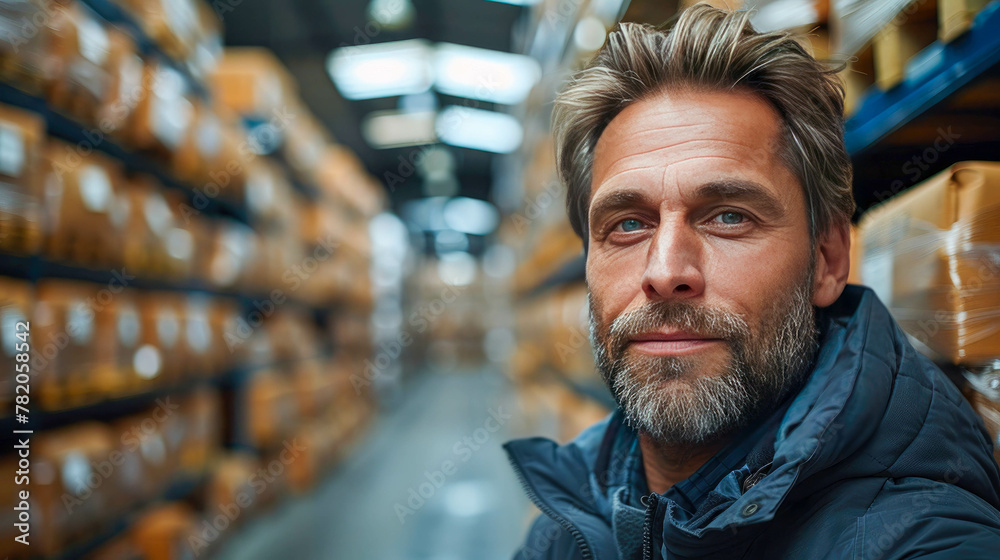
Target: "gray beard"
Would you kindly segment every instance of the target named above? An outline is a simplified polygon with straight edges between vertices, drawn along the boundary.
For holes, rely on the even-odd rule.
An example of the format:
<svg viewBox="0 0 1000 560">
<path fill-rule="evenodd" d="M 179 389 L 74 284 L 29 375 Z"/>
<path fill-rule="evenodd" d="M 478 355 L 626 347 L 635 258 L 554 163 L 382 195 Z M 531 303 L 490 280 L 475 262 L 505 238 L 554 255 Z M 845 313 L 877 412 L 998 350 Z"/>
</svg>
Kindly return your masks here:
<svg viewBox="0 0 1000 560">
<path fill-rule="evenodd" d="M 778 305 L 763 318 L 757 332 L 753 332 L 742 316 L 731 312 L 695 306 L 685 302 L 658 302 L 620 316 L 606 330 L 595 317 L 593 296 L 590 300 L 590 336 L 598 368 L 630 425 L 662 445 L 675 446 L 700 445 L 721 439 L 746 427 L 757 418 L 775 408 L 803 380 L 818 346 L 818 334 L 811 297 L 812 277 L 808 273 L 806 280 L 794 288 L 791 298 L 775 298 Z M 729 345 L 730 359 L 720 372 L 697 371 L 697 360 L 682 356 L 652 356 L 628 352 L 627 342 L 633 335 L 668 326 L 706 336 L 721 338 Z"/>
</svg>

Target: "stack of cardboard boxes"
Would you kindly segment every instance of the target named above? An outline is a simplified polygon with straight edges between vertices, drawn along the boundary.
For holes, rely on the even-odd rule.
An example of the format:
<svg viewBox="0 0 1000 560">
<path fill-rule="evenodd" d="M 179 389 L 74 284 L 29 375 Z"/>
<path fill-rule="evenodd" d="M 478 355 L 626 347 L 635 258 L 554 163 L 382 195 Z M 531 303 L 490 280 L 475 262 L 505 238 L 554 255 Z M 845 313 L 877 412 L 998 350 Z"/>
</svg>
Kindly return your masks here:
<svg viewBox="0 0 1000 560">
<path fill-rule="evenodd" d="M 169 558 L 199 554 L 225 541 L 213 520 L 246 500 L 242 511 L 255 513 L 288 492 L 308 490 L 346 453 L 373 413 L 371 396 L 350 383 L 372 351 L 367 331 L 371 308 L 368 221 L 386 205 L 384 191 L 348 149 L 335 143 L 299 100 L 293 80 L 275 58 L 264 51 L 223 51 L 220 20 L 203 0 L 28 0 L 0 5 L 0 85 L 0 366 L 15 372 L 17 323 L 30 322 L 33 475 L 31 479 L 32 547 L 14 543 L 11 523 L 5 523 L 0 553 L 12 558 L 55 555 L 96 538 L 118 535 L 93 558 Z M 11 373 L 0 381 L 3 418 L 12 418 L 15 389 Z M 174 504 L 150 509 L 152 501 L 185 498 L 193 507 Z M 13 513 L 14 488 L 4 487 L 3 510 Z M 259 493 L 253 483 L 270 469 L 269 480 Z M 14 472 L 14 457 L 4 456 L 3 469 Z"/>
<path fill-rule="evenodd" d="M 991 429 L 996 444 L 1000 450 L 1000 434 L 996 420 L 1000 412 L 1000 403 L 990 399 L 1000 396 L 976 390 L 1000 379 L 1000 229 L 1000 165 L 993 162 L 965 162 L 956 165 L 868 211 L 859 223 L 855 251 L 855 266 L 859 268 L 860 281 L 873 289 L 921 350 L 941 362 L 961 366 L 969 378 L 966 394 Z"/>
</svg>

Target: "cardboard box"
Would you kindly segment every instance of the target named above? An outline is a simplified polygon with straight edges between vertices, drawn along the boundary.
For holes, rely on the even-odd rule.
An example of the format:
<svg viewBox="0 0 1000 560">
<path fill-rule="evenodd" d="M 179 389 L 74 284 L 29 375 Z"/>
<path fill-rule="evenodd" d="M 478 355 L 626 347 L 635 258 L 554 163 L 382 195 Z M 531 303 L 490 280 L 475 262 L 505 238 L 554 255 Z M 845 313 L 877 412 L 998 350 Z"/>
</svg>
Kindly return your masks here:
<svg viewBox="0 0 1000 560">
<path fill-rule="evenodd" d="M 33 389 L 37 388 L 41 405 L 46 408 L 58 408 L 83 404 L 115 390 L 121 384 L 114 358 L 117 340 L 114 334 L 115 325 L 114 308 L 107 300 L 108 292 L 99 292 L 94 284 L 55 280 L 42 280 L 37 285 L 37 300 L 31 325 L 33 354 L 32 361 Z"/>
<path fill-rule="evenodd" d="M 296 225 L 295 220 L 299 218 L 293 211 L 295 199 L 290 182 L 283 169 L 269 159 L 261 158 L 250 162 L 247 167 L 247 173 L 245 197 L 247 207 L 261 224 L 277 228 L 292 226 Z"/>
<path fill-rule="evenodd" d="M 732 11 L 738 10 L 742 7 L 744 2 L 741 0 L 680 0 L 680 9 L 685 9 L 697 4 L 706 4 L 723 10 Z"/>
<path fill-rule="evenodd" d="M 94 339 L 92 343 L 94 355 L 94 367 L 87 373 L 81 390 L 83 394 L 78 402 L 94 402 L 107 398 L 122 396 L 135 388 L 134 382 L 127 372 L 118 367 L 119 359 L 119 338 L 118 334 L 119 320 L 118 306 L 120 302 L 112 289 L 101 286 L 89 286 L 88 302 L 93 301 L 89 308 L 93 312 L 94 332 Z M 75 387 L 71 387 L 71 396 L 75 390 Z M 69 379 L 74 380 L 75 376 Z"/>
<path fill-rule="evenodd" d="M 126 230 L 129 213 L 127 197 L 120 194 L 121 174 L 120 165 L 102 154 L 93 151 L 84 156 L 76 147 L 60 141 L 51 140 L 46 147 L 44 173 L 45 195 L 46 251 L 52 259 L 67 260 L 81 264 L 101 266 L 117 266 L 122 263 L 123 255 L 122 233 Z"/>
<path fill-rule="evenodd" d="M 208 518 L 212 519 L 226 511 L 231 511 L 235 506 L 240 508 L 241 516 L 236 522 L 248 519 L 256 509 L 257 511 L 266 499 L 266 493 L 271 487 L 270 483 L 260 486 L 267 481 L 258 474 L 262 466 L 266 468 L 256 456 L 249 453 L 230 452 L 221 458 L 215 465 L 211 476 L 204 489 L 204 512 Z M 268 473 L 268 480 L 277 479 Z"/>
<path fill-rule="evenodd" d="M 313 185 L 317 184 L 319 168 L 327 147 L 331 140 L 326 130 L 306 108 L 296 103 L 291 110 L 295 116 L 288 124 L 284 132 L 286 136 L 281 146 L 285 158 L 295 175 L 306 184 Z"/>
<path fill-rule="evenodd" d="M 67 544 L 85 540 L 97 528 L 117 514 L 115 507 L 120 501 L 117 477 L 103 475 L 111 465 L 110 457 L 115 448 L 112 432 L 105 424 L 94 422 L 83 422 L 66 428 L 37 434 L 32 442 L 32 501 L 34 505 L 32 519 L 32 551 L 48 558 Z"/>
<path fill-rule="evenodd" d="M 861 270 L 863 255 L 862 247 L 859 238 L 857 225 L 851 224 L 850 229 L 850 269 L 848 279 L 848 283 L 853 284 L 863 284 L 861 277 Z"/>
<path fill-rule="evenodd" d="M 127 289 L 116 295 L 115 316 L 116 325 L 115 334 L 117 339 L 116 366 L 122 381 L 122 394 L 134 394 L 142 391 L 144 387 L 144 378 L 150 365 L 150 353 L 159 354 L 156 349 L 147 345 L 143 337 L 142 328 L 141 311 L 136 301 L 137 294 L 132 290 Z M 159 367 L 158 357 L 155 363 L 155 367 Z"/>
<path fill-rule="evenodd" d="M 1000 240 L 1000 164 L 988 162 L 962 162 L 865 213 L 859 226 L 859 238 L 862 248 L 861 280 L 873 289 L 888 306 L 901 326 L 912 336 L 935 352 L 956 363 L 976 365 L 1000 356 L 1000 325 L 993 317 L 1000 302 L 1000 258 L 995 247 Z"/>
<path fill-rule="evenodd" d="M 140 338 L 145 349 L 141 359 L 136 361 L 136 371 L 145 390 L 149 390 L 156 386 L 174 381 L 180 378 L 183 365 L 182 316 L 176 299 L 178 295 L 153 292 L 143 292 L 136 297 L 140 313 Z"/>
<path fill-rule="evenodd" d="M 51 105 L 62 109 L 87 126 L 97 125 L 98 110 L 105 101 L 111 84 L 112 60 L 110 56 L 111 39 L 103 20 L 87 7 L 78 2 L 52 2 L 48 7 L 51 31 L 49 48 L 50 62 L 56 70 L 48 85 L 47 98 Z"/>
<path fill-rule="evenodd" d="M 0 81 L 12 84 L 40 96 L 45 86 L 52 78 L 53 65 L 49 61 L 49 47 L 51 39 L 51 32 L 47 24 L 39 26 L 34 34 L 25 34 L 17 31 L 24 22 L 45 21 L 49 19 L 43 3 L 37 0 L 20 2 L 0 2 L 0 27 L 14 31 L 0 34 Z"/>
<path fill-rule="evenodd" d="M 205 237 L 195 236 L 195 239 L 209 239 L 207 250 L 207 264 L 205 268 L 197 267 L 206 271 L 210 283 L 218 288 L 235 289 L 244 287 L 253 280 L 251 272 L 259 255 L 257 251 L 259 237 L 251 228 L 234 220 L 214 220 L 211 234 Z"/>
<path fill-rule="evenodd" d="M 194 78 L 205 83 L 210 77 L 217 67 L 223 53 L 223 27 L 220 18 L 222 14 L 217 15 L 216 8 L 207 2 L 201 1 L 196 1 L 198 25 L 195 34 L 195 41 L 193 49 L 188 58 L 188 66 Z"/>
<path fill-rule="evenodd" d="M 199 377 L 210 377 L 215 373 L 213 365 L 213 351 L 216 345 L 223 344 L 222 339 L 216 339 L 210 323 L 210 316 L 212 304 L 212 298 L 203 294 L 190 294 L 185 297 L 184 308 L 184 323 L 183 327 L 187 358 L 184 368 L 188 375 Z"/>
<path fill-rule="evenodd" d="M 191 115 L 191 125 L 185 130 L 176 150 L 172 155 L 171 168 L 175 177 L 185 182 L 199 185 L 207 178 L 209 165 L 222 151 L 222 139 L 221 122 L 207 103 L 194 97 L 191 101 L 192 110 Z"/>
<path fill-rule="evenodd" d="M 902 82 L 905 76 L 906 64 L 916 54 L 935 41 L 937 34 L 937 22 L 932 18 L 920 19 L 915 15 L 904 20 L 905 23 L 889 23 L 876 34 L 872 41 L 875 69 L 876 84 L 883 90 L 887 90 Z"/>
<path fill-rule="evenodd" d="M 256 47 L 225 48 L 222 57 L 211 78 L 211 89 L 216 99 L 223 105 L 240 115 L 269 119 L 292 102 L 297 97 L 297 89 L 293 79 L 283 65 L 269 49 Z"/>
<path fill-rule="evenodd" d="M 145 560 L 172 560 L 192 557 L 194 553 L 205 554 L 218 543 L 207 543 L 199 530 L 198 518 L 190 506 L 181 502 L 171 502 L 155 507 L 141 515 L 129 529 L 130 536 L 134 544 L 140 549 Z M 198 548 L 194 550 L 192 543 L 198 544 Z"/>
<path fill-rule="evenodd" d="M 175 276 L 176 267 L 170 266 L 173 258 L 170 253 L 168 243 L 175 225 L 175 213 L 162 193 L 163 186 L 155 178 L 148 176 L 134 176 L 125 181 L 122 187 L 122 194 L 127 197 L 129 216 L 123 238 L 123 260 L 126 269 L 146 277 L 170 279 Z"/>
<path fill-rule="evenodd" d="M 167 55 L 176 60 L 184 60 L 190 56 L 197 42 L 201 23 L 196 0 L 118 0 L 137 20 L 143 30 Z"/>
<path fill-rule="evenodd" d="M 179 415 L 184 419 L 186 430 L 183 444 L 179 452 L 178 467 L 181 473 L 194 476 L 204 473 L 218 453 L 222 450 L 222 404 L 218 391 L 205 388 L 196 391 L 182 401 Z"/>
<path fill-rule="evenodd" d="M 188 137 L 195 118 L 195 108 L 191 101 L 191 94 L 185 77 L 173 68 L 164 64 L 152 62 L 145 67 L 143 79 L 149 88 L 148 94 L 143 96 L 136 108 L 131 135 L 135 147 L 150 153 L 166 162 L 170 162 L 173 154 L 179 150 Z"/>
<path fill-rule="evenodd" d="M 42 181 L 41 164 L 45 142 L 45 124 L 42 118 L 34 113 L 0 104 L 0 250 L 17 254 L 34 254 L 40 249 L 42 237 Z"/>
<path fill-rule="evenodd" d="M 145 63 L 132 36 L 120 27 L 109 27 L 107 31 L 109 40 L 108 86 L 96 116 L 96 121 L 101 132 L 126 145 L 130 140 L 128 135 L 133 125 L 134 115 L 141 101 L 149 92 L 149 84 L 143 83 Z"/>
<path fill-rule="evenodd" d="M 151 411 L 144 413 L 131 415 L 114 421 L 110 426 L 117 452 L 121 459 L 114 473 L 114 477 L 121 490 L 121 498 L 119 506 L 122 510 L 133 507 L 146 502 L 161 494 L 169 485 L 172 475 L 172 459 L 164 437 L 162 420 L 166 412 L 158 412 L 155 417 Z"/>
<path fill-rule="evenodd" d="M 342 204 L 358 215 L 368 217 L 376 215 L 386 204 L 384 188 L 369 176 L 357 156 L 343 145 L 331 145 L 326 147 L 317 164 L 317 185 L 334 204 Z"/>
<path fill-rule="evenodd" d="M 321 362 L 314 360 L 305 360 L 298 363 L 293 369 L 293 381 L 300 415 L 305 418 L 313 418 L 323 413 L 336 397 L 337 384 L 328 371 L 324 371 Z"/>
<path fill-rule="evenodd" d="M 33 315 L 34 299 L 34 288 L 29 282 L 0 277 L 0 367 L 7 373 L 0 377 L 0 409 L 13 413 L 13 402 L 16 394 L 24 394 L 24 387 L 19 391 L 14 390 L 17 375 L 28 376 L 26 384 L 30 392 L 31 380 L 31 363 L 17 362 L 17 355 L 25 352 L 18 352 L 31 347 L 34 342 L 29 322 Z"/>
<path fill-rule="evenodd" d="M 853 59 L 849 60 L 845 69 L 838 74 L 843 84 L 845 91 L 844 106 L 845 118 L 853 115 L 867 91 L 875 84 L 875 70 L 871 44 L 869 43 L 860 50 Z"/>
<path fill-rule="evenodd" d="M 167 203 L 170 213 L 173 218 L 163 237 L 166 249 L 168 276 L 178 279 L 204 278 L 208 273 L 208 259 L 210 252 L 206 244 L 212 230 L 212 222 L 191 205 L 186 197 L 175 191 L 160 192 Z"/>
<path fill-rule="evenodd" d="M 299 417 L 298 405 L 293 388 L 289 381 L 273 371 L 265 370 L 257 372 L 249 383 L 247 398 L 250 434 L 253 444 L 262 449 L 281 445 L 282 438 L 287 437 L 297 425 Z"/>
<path fill-rule="evenodd" d="M 938 0 L 939 38 L 945 42 L 950 42 L 958 37 L 970 28 L 975 17 L 989 2 L 989 0 Z"/>
</svg>

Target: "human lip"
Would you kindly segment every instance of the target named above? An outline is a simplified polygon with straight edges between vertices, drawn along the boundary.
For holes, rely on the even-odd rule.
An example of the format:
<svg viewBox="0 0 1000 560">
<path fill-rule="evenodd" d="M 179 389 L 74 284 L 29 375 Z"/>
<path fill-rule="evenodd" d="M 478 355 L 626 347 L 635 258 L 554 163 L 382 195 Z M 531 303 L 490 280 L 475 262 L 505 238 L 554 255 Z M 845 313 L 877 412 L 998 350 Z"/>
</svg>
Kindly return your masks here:
<svg viewBox="0 0 1000 560">
<path fill-rule="evenodd" d="M 714 344 L 722 342 L 722 339 L 681 331 L 672 331 L 670 332 L 652 332 L 642 333 L 632 337 L 629 341 L 630 345 L 645 353 L 657 355 L 679 355 L 693 353 L 707 348 Z"/>
</svg>

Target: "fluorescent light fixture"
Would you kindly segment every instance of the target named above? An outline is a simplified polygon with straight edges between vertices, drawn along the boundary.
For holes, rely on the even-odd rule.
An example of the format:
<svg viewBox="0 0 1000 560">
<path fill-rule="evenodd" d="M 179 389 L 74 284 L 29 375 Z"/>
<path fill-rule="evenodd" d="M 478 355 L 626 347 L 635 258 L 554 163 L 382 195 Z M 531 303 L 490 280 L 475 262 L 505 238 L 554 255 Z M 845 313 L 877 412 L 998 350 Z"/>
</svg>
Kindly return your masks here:
<svg viewBox="0 0 1000 560">
<path fill-rule="evenodd" d="M 435 125 L 436 112 L 432 111 L 417 112 L 382 111 L 368 114 L 361 123 L 362 134 L 367 142 L 375 148 L 392 148 L 428 144 L 436 142 Z"/>
<path fill-rule="evenodd" d="M 501 3 L 520 6 L 532 6 L 538 3 L 541 0 L 489 0 L 497 3 Z"/>
<path fill-rule="evenodd" d="M 498 112 L 454 106 L 443 109 L 436 119 L 436 131 L 439 139 L 450 145 L 498 153 L 511 153 L 520 146 L 523 138 L 523 131 L 519 122 L 512 116 Z"/>
<path fill-rule="evenodd" d="M 434 57 L 435 88 L 442 93 L 454 96 L 510 105 L 517 104 L 526 99 L 531 90 L 541 77 L 540 65 L 533 58 L 523 55 L 446 43 L 439 43 L 436 49 Z"/>
<path fill-rule="evenodd" d="M 467 234 L 485 235 L 495 230 L 499 222 L 499 213 L 493 205 L 483 200 L 465 197 L 456 197 L 451 199 L 444 205 L 443 212 L 444 222 L 450 229 Z"/>
<path fill-rule="evenodd" d="M 411 0 L 370 0 L 367 10 L 369 19 L 376 22 L 389 29 L 398 29 L 406 27 L 412 24 L 415 14 L 415 10 Z"/>
<path fill-rule="evenodd" d="M 443 217 L 443 209 L 448 199 L 445 197 L 427 197 L 409 201 L 405 203 L 402 209 L 404 219 L 416 229 L 426 231 L 438 231 L 448 229 Z"/>
<path fill-rule="evenodd" d="M 327 70 L 341 94 L 346 98 L 354 100 L 422 93 L 430 88 L 432 80 L 430 64 L 432 52 L 429 42 L 419 39 L 345 47 L 332 50 L 327 61 Z"/>
<path fill-rule="evenodd" d="M 469 246 L 469 239 L 464 233 L 446 229 L 435 233 L 435 251 L 440 254 L 456 252 L 464 252 L 468 250 Z"/>
</svg>

